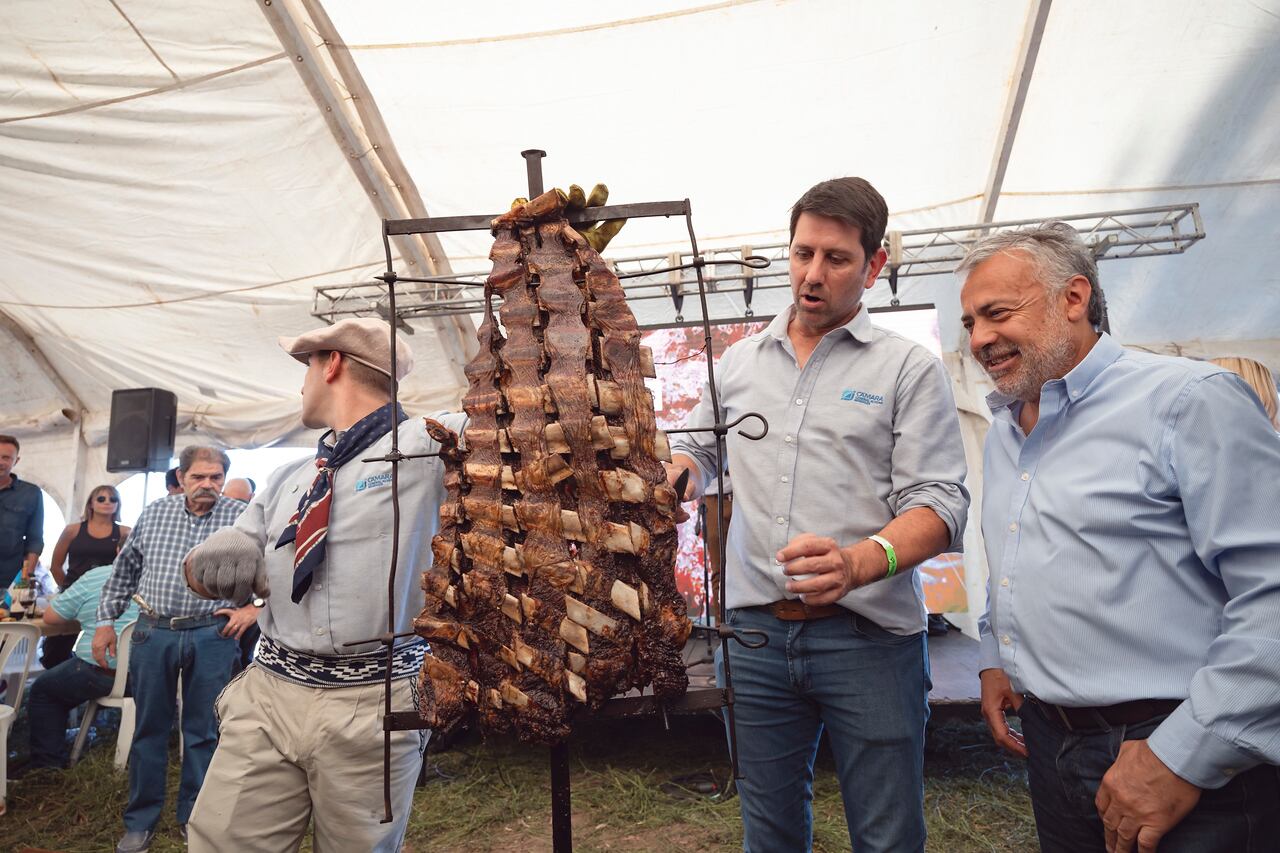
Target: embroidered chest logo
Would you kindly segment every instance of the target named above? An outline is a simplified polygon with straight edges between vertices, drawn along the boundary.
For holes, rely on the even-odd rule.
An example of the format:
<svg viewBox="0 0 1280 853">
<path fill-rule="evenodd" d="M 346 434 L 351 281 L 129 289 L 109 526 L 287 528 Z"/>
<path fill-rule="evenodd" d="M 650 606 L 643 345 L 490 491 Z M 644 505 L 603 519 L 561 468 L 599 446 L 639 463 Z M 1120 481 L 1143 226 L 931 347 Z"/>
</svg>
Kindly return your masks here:
<svg viewBox="0 0 1280 853">
<path fill-rule="evenodd" d="M 391 483 L 391 474 L 388 472 L 369 477 L 365 479 L 358 480 L 355 484 L 354 491 L 359 492 L 371 489 L 389 486 Z"/>
<path fill-rule="evenodd" d="M 874 405 L 876 406 L 883 405 L 885 401 L 883 395 L 872 394 L 865 391 L 849 389 L 846 388 L 842 391 L 840 399 L 844 401 L 849 401 L 870 406 Z"/>
</svg>

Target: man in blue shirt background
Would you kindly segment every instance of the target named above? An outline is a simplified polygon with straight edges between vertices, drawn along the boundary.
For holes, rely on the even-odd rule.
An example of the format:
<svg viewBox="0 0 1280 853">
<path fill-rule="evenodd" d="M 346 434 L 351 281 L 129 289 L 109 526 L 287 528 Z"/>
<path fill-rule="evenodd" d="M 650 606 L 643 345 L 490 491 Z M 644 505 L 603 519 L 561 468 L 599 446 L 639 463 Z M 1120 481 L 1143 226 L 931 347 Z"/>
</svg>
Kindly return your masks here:
<svg viewBox="0 0 1280 853">
<path fill-rule="evenodd" d="M 30 580 L 43 547 L 43 494 L 38 486 L 19 480 L 12 470 L 19 460 L 19 443 L 16 437 L 9 435 L 0 435 L 0 589 L 6 589 L 21 570 L 24 579 Z"/>
<path fill-rule="evenodd" d="M 981 622 L 983 711 L 996 742 L 1029 760 L 1029 782 L 1041 846 L 1044 851 L 1231 851 L 1275 850 L 1280 831 L 1280 795 L 1274 766 L 1280 758 L 1280 535 L 1275 519 L 1280 477 L 1280 445 L 1256 399 L 1237 375 L 1215 365 L 1127 350 L 1096 328 L 1103 323 L 1103 303 L 1092 252 L 1064 223 L 1048 223 L 1024 231 L 999 233 L 976 244 L 961 265 L 963 317 L 973 354 L 997 386 L 988 398 L 994 417 L 985 444 L 982 525 L 990 571 L 988 611 Z M 1022 717 L 1022 736 L 1007 728 L 1005 713 L 1012 709 Z"/>
</svg>

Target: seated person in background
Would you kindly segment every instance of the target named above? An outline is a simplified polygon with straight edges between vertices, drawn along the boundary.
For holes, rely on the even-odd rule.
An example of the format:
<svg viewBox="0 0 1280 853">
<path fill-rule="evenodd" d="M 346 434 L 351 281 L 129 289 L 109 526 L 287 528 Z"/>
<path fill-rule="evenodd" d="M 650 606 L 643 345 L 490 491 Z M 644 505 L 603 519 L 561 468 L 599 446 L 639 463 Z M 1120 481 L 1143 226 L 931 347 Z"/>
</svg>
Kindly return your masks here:
<svg viewBox="0 0 1280 853">
<path fill-rule="evenodd" d="M 50 569 L 60 588 L 68 589 L 91 568 L 112 563 L 131 529 L 120 524 L 120 499 L 117 491 L 112 485 L 101 485 L 94 488 L 87 499 L 81 521 L 67 525 L 55 546 Z M 75 640 L 73 636 L 46 637 L 40 661 L 45 669 L 51 669 L 70 658 Z M 64 572 L 64 562 L 68 565 Z"/>
<path fill-rule="evenodd" d="M 1280 418 L 1277 411 L 1277 388 L 1275 379 L 1269 368 L 1255 360 L 1243 357 L 1219 357 L 1208 360 L 1213 364 L 1230 370 L 1240 376 L 1258 397 L 1273 429 L 1280 432 Z"/>
<path fill-rule="evenodd" d="M 73 586 L 53 599 L 44 614 L 44 622 L 51 626 L 79 623 L 83 628 L 70 659 L 42 673 L 30 687 L 28 715 L 30 724 L 30 769 L 65 767 L 67 760 L 66 725 L 69 712 L 79 704 L 109 693 L 115 681 L 115 669 L 103 669 L 95 663 L 91 649 L 100 591 L 112 572 L 112 564 L 95 567 L 83 574 Z M 138 616 L 137 604 L 130 604 L 115 623 L 117 633 Z M 113 656 L 108 661 L 113 668 L 116 662 Z"/>
<path fill-rule="evenodd" d="M 175 466 L 167 471 L 165 480 L 167 495 L 181 494 L 183 489 L 178 476 L 179 468 Z"/>
</svg>

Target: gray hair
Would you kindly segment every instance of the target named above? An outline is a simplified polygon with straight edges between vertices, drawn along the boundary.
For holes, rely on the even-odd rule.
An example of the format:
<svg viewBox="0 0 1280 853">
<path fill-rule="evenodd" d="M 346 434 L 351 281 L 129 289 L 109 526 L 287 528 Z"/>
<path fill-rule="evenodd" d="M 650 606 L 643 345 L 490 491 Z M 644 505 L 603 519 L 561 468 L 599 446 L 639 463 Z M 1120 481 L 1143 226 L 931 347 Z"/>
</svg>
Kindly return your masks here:
<svg viewBox="0 0 1280 853">
<path fill-rule="evenodd" d="M 224 474 L 229 471 L 230 463 L 229 457 L 222 449 L 212 446 L 192 445 L 186 447 L 181 451 L 178 469 L 183 473 L 187 472 L 195 461 L 200 460 L 221 463 Z"/>
<path fill-rule="evenodd" d="M 1061 293 L 1069 280 L 1076 276 L 1084 276 L 1092 288 L 1087 308 L 1089 322 L 1096 328 L 1107 331 L 1108 327 L 1105 297 L 1099 284 L 1097 266 L 1093 253 L 1074 228 L 1064 222 L 1051 220 L 1029 228 L 1000 231 L 982 239 L 971 248 L 955 271 L 963 278 L 979 264 L 1000 253 L 1019 251 L 1028 255 L 1036 266 L 1040 281 L 1050 297 Z"/>
</svg>

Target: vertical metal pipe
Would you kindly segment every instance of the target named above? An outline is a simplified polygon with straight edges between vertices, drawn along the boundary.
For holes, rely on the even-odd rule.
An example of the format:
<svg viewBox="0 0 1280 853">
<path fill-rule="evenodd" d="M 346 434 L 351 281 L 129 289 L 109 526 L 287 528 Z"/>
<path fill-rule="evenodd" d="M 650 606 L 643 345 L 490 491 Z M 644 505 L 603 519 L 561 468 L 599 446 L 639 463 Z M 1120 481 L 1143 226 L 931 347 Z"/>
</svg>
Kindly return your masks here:
<svg viewBox="0 0 1280 853">
<path fill-rule="evenodd" d="M 526 161 L 529 199 L 535 198 L 545 191 L 544 186 L 541 161 L 546 155 L 545 151 L 537 149 L 530 149 L 520 152 Z"/>
<path fill-rule="evenodd" d="M 391 415 L 391 452 L 392 537 L 388 584 L 388 618 L 384 686 L 384 720 L 390 720 L 392 712 L 392 678 L 396 609 L 395 597 L 400 523 L 400 508 L 398 490 L 398 403 L 396 307 L 395 276 L 385 218 L 383 224 L 383 238 L 387 264 L 388 307 L 390 322 Z M 383 759 L 384 817 L 381 823 L 390 823 L 393 819 L 391 800 L 391 730 L 384 724 Z"/>
<path fill-rule="evenodd" d="M 554 853 L 572 853 L 572 824 L 570 771 L 568 757 L 568 743 L 563 741 L 550 747 L 552 831 L 553 849 Z"/>
<path fill-rule="evenodd" d="M 723 478 L 725 447 L 724 417 L 719 401 L 719 395 L 715 380 L 714 359 L 705 281 L 702 266 L 698 264 L 695 268 L 697 278 L 703 330 L 709 390 L 715 422 L 717 492 L 721 498 L 717 501 L 717 517 L 719 529 L 718 556 L 721 569 L 717 578 L 718 624 L 725 622 L 725 604 L 726 550 L 724 490 Z M 731 762 L 732 778 L 741 778 L 739 768 L 730 657 L 730 640 L 722 639 L 721 646 L 725 680 L 725 715 Z M 692 223 L 691 202 L 686 197 L 684 201 L 687 228 L 694 260 L 701 260 Z"/>
<path fill-rule="evenodd" d="M 552 835 L 554 853 L 572 853 L 572 826 L 571 783 L 568 756 L 568 743 L 563 741 L 550 747 Z M 546 151 L 530 149 L 520 152 L 526 161 L 529 199 L 541 195 L 544 191 L 541 159 L 546 156 Z"/>
</svg>

